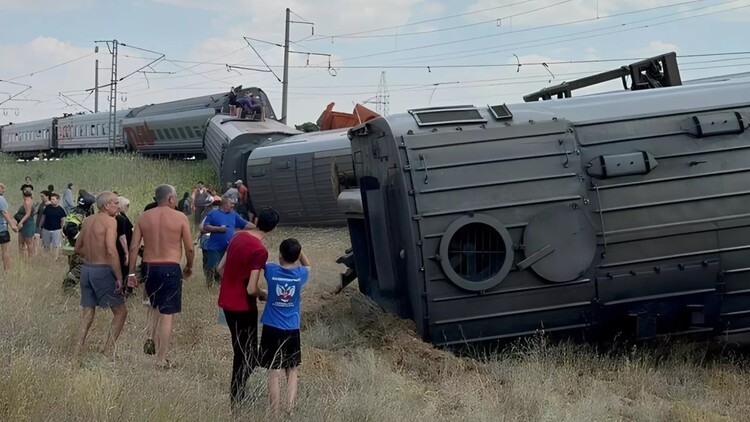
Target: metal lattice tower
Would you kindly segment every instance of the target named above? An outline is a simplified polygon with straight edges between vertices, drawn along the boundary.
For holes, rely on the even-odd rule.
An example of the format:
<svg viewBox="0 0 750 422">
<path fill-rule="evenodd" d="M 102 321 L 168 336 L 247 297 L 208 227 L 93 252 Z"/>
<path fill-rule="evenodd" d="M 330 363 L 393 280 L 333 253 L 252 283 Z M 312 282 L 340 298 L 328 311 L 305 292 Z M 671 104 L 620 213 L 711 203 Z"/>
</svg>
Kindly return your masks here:
<svg viewBox="0 0 750 422">
<path fill-rule="evenodd" d="M 385 71 L 381 71 L 381 76 L 378 87 L 378 91 L 376 97 L 376 112 L 382 116 L 387 116 L 389 113 L 389 93 L 387 84 Z"/>
<path fill-rule="evenodd" d="M 110 51 L 112 57 L 111 74 L 111 79 L 109 101 L 109 145 L 108 149 L 111 148 L 111 152 L 114 152 L 116 146 L 117 126 L 116 113 L 117 91 L 117 84 L 118 80 L 117 73 L 117 58 L 118 41 L 113 39 Z M 109 42 L 107 42 L 108 48 L 109 46 Z"/>
</svg>

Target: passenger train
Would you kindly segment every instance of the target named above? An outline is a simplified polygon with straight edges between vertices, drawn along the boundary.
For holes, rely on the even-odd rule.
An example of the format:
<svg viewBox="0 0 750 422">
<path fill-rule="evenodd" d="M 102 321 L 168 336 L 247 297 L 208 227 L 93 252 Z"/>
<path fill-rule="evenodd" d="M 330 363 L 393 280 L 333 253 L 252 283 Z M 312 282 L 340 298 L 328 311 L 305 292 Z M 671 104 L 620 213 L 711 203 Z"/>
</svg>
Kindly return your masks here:
<svg viewBox="0 0 750 422">
<path fill-rule="evenodd" d="M 10 124 L 0 127 L 0 151 L 24 159 L 60 157 L 72 153 L 113 150 L 135 152 L 147 156 L 208 158 L 213 165 L 221 186 L 239 179 L 246 181 L 255 207 L 272 206 L 280 211 L 284 224 L 345 225 L 345 217 L 337 208 L 336 199 L 341 186 L 350 187 L 352 167 L 346 131 L 336 130 L 306 134 L 279 122 L 263 89 L 254 87 L 243 89 L 239 87 L 236 91 L 239 98 L 248 92 L 261 98 L 264 108 L 265 121 L 229 117 L 228 92 L 143 106 L 116 112 L 117 132 L 113 146 L 109 135 L 109 112 L 67 115 L 36 121 Z"/>
</svg>

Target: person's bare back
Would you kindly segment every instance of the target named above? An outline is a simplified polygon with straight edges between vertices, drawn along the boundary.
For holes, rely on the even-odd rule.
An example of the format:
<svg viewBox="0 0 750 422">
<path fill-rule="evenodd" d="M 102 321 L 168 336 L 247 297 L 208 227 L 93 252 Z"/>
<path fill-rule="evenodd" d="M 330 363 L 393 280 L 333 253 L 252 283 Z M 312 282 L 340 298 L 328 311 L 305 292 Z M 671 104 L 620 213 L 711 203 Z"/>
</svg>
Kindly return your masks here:
<svg viewBox="0 0 750 422">
<path fill-rule="evenodd" d="M 85 263 L 95 265 L 110 265 L 118 281 L 123 279 L 116 248 L 116 219 L 104 213 L 98 213 L 88 217 L 83 221 L 81 231 L 76 243 L 76 253 L 83 257 Z"/>
<path fill-rule="evenodd" d="M 184 213 L 178 211 L 165 206 L 160 206 L 144 213 L 139 217 L 136 228 L 142 237 L 144 245 L 143 262 L 161 262 L 180 263 L 182 258 L 182 250 L 184 246 L 186 254 L 190 254 L 193 248 L 188 220 Z"/>
<path fill-rule="evenodd" d="M 145 289 L 152 311 L 149 317 L 148 335 L 143 352 L 150 354 L 156 353 L 157 363 L 160 367 L 169 367 L 170 363 L 166 358 L 167 349 L 172 333 L 173 315 L 182 311 L 182 279 L 191 277 L 194 253 L 188 220 L 185 214 L 176 210 L 177 198 L 175 188 L 170 185 L 159 185 L 155 191 L 155 199 L 158 206 L 143 213 L 138 219 L 133 234 L 130 255 L 136 256 L 142 240 L 144 245 L 143 257 L 141 265 L 145 270 Z M 129 261 L 128 286 L 137 287 L 137 280 L 134 273 L 136 259 Z M 186 254 L 186 266 L 180 270 L 183 246 Z"/>
</svg>

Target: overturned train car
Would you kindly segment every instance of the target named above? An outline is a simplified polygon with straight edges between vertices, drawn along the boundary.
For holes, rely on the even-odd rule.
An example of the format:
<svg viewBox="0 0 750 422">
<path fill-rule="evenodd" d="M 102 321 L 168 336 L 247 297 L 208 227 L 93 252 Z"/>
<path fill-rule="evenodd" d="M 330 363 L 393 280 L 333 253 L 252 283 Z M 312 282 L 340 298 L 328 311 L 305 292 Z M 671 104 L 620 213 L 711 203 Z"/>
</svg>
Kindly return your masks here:
<svg viewBox="0 0 750 422">
<path fill-rule="evenodd" d="M 246 174 L 251 197 L 256 210 L 266 206 L 271 206 L 279 210 L 281 225 L 333 226 L 344 226 L 346 222 L 345 215 L 338 208 L 337 199 L 340 192 L 356 186 L 353 176 L 353 167 L 350 145 L 346 129 L 334 130 L 299 134 L 280 140 L 267 143 L 254 149 L 250 154 L 247 164 Z"/>
<path fill-rule="evenodd" d="M 233 183 L 238 180 L 247 181 L 246 172 L 248 158 L 253 150 L 263 145 L 301 133 L 297 130 L 274 120 L 269 119 L 263 122 L 244 119 L 232 118 L 226 115 L 217 115 L 209 120 L 203 141 L 203 147 L 207 156 L 211 161 L 217 173 L 217 177 L 222 187 L 227 183 Z"/>
<path fill-rule="evenodd" d="M 750 330 L 750 152 L 750 78 L 746 78 L 498 106 L 421 109 L 377 119 L 349 130 L 358 189 L 341 193 L 339 204 L 346 209 L 359 289 L 383 307 L 414 322 L 425 340 L 440 346 L 512 338 L 537 332 L 586 333 L 590 336 L 621 332 L 643 339 L 666 334 L 700 333 L 732 339 Z"/>
</svg>

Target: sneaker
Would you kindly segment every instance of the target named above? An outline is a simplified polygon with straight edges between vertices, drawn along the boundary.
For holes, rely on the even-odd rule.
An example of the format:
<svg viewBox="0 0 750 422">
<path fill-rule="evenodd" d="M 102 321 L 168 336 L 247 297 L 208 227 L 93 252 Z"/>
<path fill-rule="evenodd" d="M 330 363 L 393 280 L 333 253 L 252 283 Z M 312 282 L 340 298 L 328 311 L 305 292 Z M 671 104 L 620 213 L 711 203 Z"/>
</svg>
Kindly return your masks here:
<svg viewBox="0 0 750 422">
<path fill-rule="evenodd" d="M 144 353 L 149 355 L 153 355 L 156 353 L 155 348 L 155 344 L 153 340 L 151 339 L 147 339 L 144 345 Z"/>
</svg>

